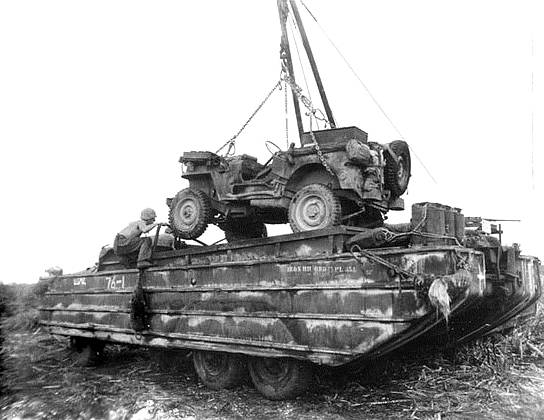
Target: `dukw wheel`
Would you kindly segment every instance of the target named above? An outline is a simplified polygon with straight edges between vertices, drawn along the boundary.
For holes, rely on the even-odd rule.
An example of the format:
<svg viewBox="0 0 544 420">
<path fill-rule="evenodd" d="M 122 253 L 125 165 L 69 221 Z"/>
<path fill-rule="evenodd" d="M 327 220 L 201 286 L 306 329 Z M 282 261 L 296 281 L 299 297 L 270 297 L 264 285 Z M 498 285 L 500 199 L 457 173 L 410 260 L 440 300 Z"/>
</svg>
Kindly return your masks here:
<svg viewBox="0 0 544 420">
<path fill-rule="evenodd" d="M 93 366 L 101 363 L 104 357 L 104 353 L 105 343 L 102 341 L 80 337 L 71 337 L 70 346 L 73 352 L 73 357 L 74 363 L 78 366 Z"/>
<path fill-rule="evenodd" d="M 273 400 L 278 400 L 294 398 L 307 390 L 312 379 L 312 370 L 311 365 L 305 362 L 293 359 L 277 358 L 252 358 L 249 363 L 249 372 L 253 383 L 256 389 L 267 398 Z"/>
<path fill-rule="evenodd" d="M 247 369 L 243 358 L 237 355 L 219 352 L 203 351 L 193 351 L 193 363 L 198 376 L 204 385 L 212 389 L 232 388 L 240 384 L 247 376 Z"/>
<path fill-rule="evenodd" d="M 342 212 L 340 200 L 329 187 L 321 184 L 310 184 L 298 191 L 292 199 L 289 208 L 289 222 L 293 232 L 299 232 L 326 228 L 341 224 L 341 220 Z"/>
<path fill-rule="evenodd" d="M 199 190 L 194 190 L 189 188 L 178 192 L 171 202 L 169 216 L 169 223 L 176 236 L 186 239 L 195 239 L 202 235 L 206 229 L 211 218 L 211 206 L 209 197 L 203 192 Z"/>
</svg>

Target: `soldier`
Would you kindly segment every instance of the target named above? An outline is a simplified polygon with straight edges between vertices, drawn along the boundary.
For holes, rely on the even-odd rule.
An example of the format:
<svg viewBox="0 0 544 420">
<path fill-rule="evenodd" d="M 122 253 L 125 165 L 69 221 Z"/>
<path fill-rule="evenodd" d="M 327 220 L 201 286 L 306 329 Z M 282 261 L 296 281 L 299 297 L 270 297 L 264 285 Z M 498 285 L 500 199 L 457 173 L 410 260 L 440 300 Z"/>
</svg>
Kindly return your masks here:
<svg viewBox="0 0 544 420">
<path fill-rule="evenodd" d="M 137 268 L 146 268 L 154 265 L 151 261 L 152 253 L 152 239 L 149 237 L 141 237 L 141 233 L 147 233 L 157 226 L 163 225 L 160 223 L 155 223 L 156 215 L 155 211 L 149 207 L 141 211 L 141 220 L 136 221 L 131 223 L 117 234 L 114 241 L 114 251 L 116 255 L 123 258 L 133 254 L 138 253 Z"/>
<path fill-rule="evenodd" d="M 63 269 L 57 266 L 53 266 L 45 270 L 45 271 L 48 275 L 48 277 L 52 277 L 61 276 L 63 275 Z"/>
</svg>

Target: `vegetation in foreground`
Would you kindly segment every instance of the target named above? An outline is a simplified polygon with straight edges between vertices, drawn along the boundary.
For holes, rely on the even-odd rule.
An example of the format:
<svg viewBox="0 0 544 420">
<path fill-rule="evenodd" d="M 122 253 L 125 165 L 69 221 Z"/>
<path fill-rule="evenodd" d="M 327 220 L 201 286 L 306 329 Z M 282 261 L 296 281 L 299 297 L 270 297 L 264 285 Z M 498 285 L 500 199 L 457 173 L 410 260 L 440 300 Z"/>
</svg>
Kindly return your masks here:
<svg viewBox="0 0 544 420">
<path fill-rule="evenodd" d="M 80 366 L 66 339 L 50 336 L 36 327 L 33 312 L 24 308 L 36 308 L 37 300 L 20 292 L 10 303 L 10 317 L 3 321 L 5 335 L 4 350 L 6 370 L 2 380 L 7 390 L 0 399 L 0 418 L 133 419 L 251 419 L 430 418 L 539 418 L 544 409 L 544 312 L 541 308 L 534 319 L 504 335 L 497 334 L 474 342 L 446 355 L 440 352 L 404 351 L 372 365 L 365 373 L 358 376 L 342 376 L 332 369 L 317 372 L 314 390 L 294 401 L 278 402 L 264 400 L 249 384 L 234 390 L 211 391 L 199 384 L 194 373 L 189 354 L 165 352 L 122 346 L 108 346 L 105 360 L 101 365 L 89 368 Z M 39 292 L 29 288 L 26 292 L 34 295 Z"/>
</svg>

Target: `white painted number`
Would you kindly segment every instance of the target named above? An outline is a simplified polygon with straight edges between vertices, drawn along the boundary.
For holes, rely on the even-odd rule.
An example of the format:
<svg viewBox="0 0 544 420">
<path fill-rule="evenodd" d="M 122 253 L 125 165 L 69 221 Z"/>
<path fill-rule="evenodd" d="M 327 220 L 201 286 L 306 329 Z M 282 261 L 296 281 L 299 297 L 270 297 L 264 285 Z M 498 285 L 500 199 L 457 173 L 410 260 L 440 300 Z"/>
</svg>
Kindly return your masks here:
<svg viewBox="0 0 544 420">
<path fill-rule="evenodd" d="M 125 276 L 121 276 L 120 278 L 110 277 L 106 277 L 107 283 L 107 288 L 110 289 L 124 289 L 125 285 Z"/>
<path fill-rule="evenodd" d="M 86 279 L 84 278 L 75 278 L 73 281 L 73 285 L 76 286 L 86 286 Z"/>
</svg>

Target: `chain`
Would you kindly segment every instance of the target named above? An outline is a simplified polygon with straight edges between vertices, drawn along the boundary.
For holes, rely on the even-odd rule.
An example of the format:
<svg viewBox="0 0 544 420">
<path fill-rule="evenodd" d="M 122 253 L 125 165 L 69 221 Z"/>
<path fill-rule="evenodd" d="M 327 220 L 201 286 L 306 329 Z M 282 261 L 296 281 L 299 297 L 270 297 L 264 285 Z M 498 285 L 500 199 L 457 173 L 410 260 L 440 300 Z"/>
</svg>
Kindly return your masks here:
<svg viewBox="0 0 544 420">
<path fill-rule="evenodd" d="M 288 83 L 294 93 L 308 110 L 309 112 L 308 116 L 312 116 L 318 120 L 322 121 L 326 124 L 330 126 L 330 123 L 325 116 L 321 110 L 313 107 L 311 100 L 302 93 L 302 88 L 296 84 L 296 83 L 289 74 L 285 66 L 283 66 L 282 73 L 282 79 Z"/>
<path fill-rule="evenodd" d="M 287 87 L 287 83 L 284 79 L 284 88 L 283 86 L 284 92 L 284 98 L 285 118 L 285 131 L 286 147 L 288 150 L 289 146 L 289 134 L 288 127 L 289 123 L 288 118 L 288 98 Z"/>
<path fill-rule="evenodd" d="M 315 147 L 316 153 L 321 163 L 330 174 L 335 177 L 336 175 L 328 163 L 318 143 L 312 128 L 312 118 L 322 121 L 330 126 L 329 122 L 326 118 L 321 110 L 313 107 L 312 101 L 302 94 L 302 88 L 296 84 L 289 74 L 284 66 L 282 73 L 282 79 L 287 83 L 288 83 L 294 93 L 308 110 L 310 118 L 310 133 L 314 147 Z"/>
<path fill-rule="evenodd" d="M 329 165 L 325 158 L 322 151 L 321 150 L 314 133 L 310 127 L 310 133 L 312 138 L 313 144 L 316 150 L 316 153 L 318 157 L 322 164 L 329 173 L 334 177 L 336 176 L 336 175 Z"/>
<path fill-rule="evenodd" d="M 233 152 L 235 145 L 235 140 L 247 126 L 251 121 L 256 114 L 257 114 L 267 101 L 276 89 L 281 88 L 281 78 L 274 86 L 267 95 L 264 99 L 258 106 L 254 112 L 252 113 L 248 119 L 238 131 L 235 135 L 219 148 L 215 153 L 217 154 L 227 146 L 228 146 L 227 152 L 226 152 L 225 156 L 229 156 Z"/>
</svg>

